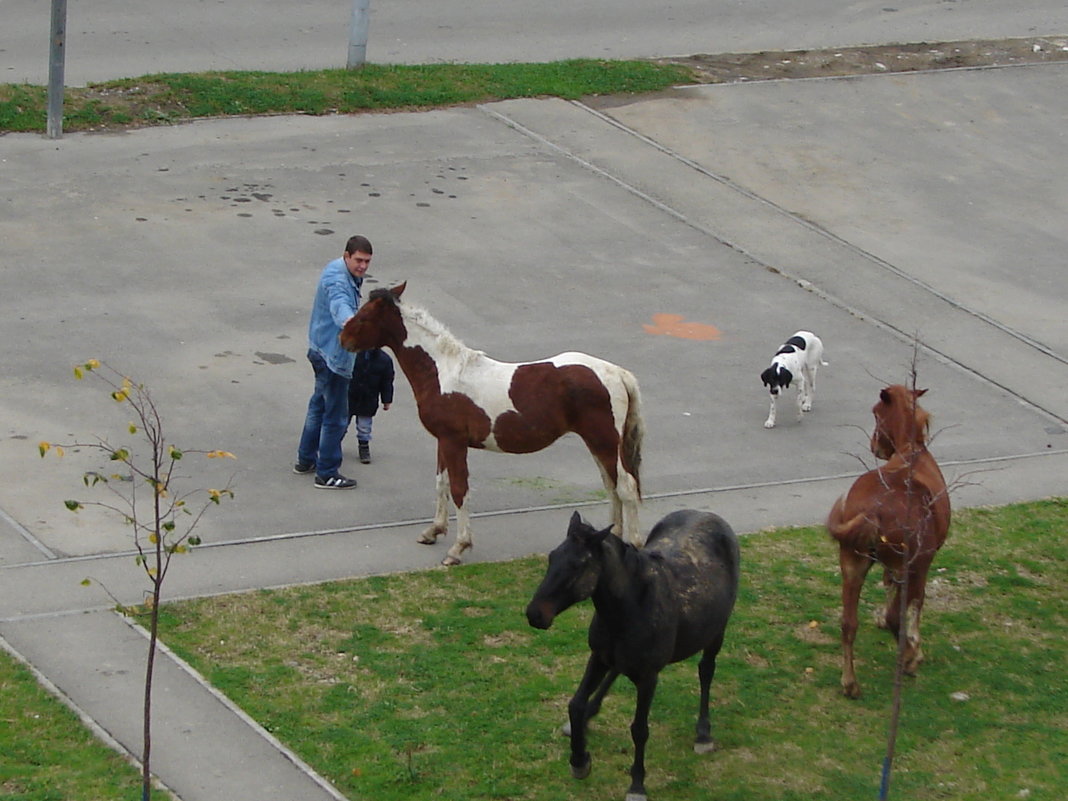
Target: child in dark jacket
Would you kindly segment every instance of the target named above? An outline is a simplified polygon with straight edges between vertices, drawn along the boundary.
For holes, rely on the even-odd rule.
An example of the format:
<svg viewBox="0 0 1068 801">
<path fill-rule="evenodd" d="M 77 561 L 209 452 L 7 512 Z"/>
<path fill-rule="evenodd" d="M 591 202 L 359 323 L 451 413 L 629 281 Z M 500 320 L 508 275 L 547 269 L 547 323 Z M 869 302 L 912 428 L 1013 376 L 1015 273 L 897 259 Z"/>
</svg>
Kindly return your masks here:
<svg viewBox="0 0 1068 801">
<path fill-rule="evenodd" d="M 368 465 L 371 461 L 369 446 L 372 436 L 373 419 L 378 409 L 380 399 L 383 410 L 389 410 L 393 401 L 394 387 L 394 365 L 389 355 L 379 348 L 357 353 L 348 395 L 350 419 L 355 417 L 360 462 Z"/>
</svg>

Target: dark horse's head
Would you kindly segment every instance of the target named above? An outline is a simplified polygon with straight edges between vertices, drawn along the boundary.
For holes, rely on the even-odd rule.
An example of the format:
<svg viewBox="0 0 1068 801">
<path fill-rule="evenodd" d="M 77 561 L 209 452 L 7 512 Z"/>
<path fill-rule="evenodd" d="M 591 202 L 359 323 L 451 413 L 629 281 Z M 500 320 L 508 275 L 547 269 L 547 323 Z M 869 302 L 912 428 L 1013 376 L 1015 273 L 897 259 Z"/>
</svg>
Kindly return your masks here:
<svg viewBox="0 0 1068 801">
<path fill-rule="evenodd" d="M 875 426 L 871 441 L 871 451 L 878 458 L 889 459 L 895 454 L 925 447 L 929 426 L 929 413 L 919 406 L 917 401 L 927 390 L 916 390 L 898 384 L 889 386 L 880 391 L 880 400 L 872 408 L 875 419 Z"/>
<path fill-rule="evenodd" d="M 339 335 L 340 344 L 348 351 L 360 351 L 383 347 L 390 344 L 390 337 L 397 335 L 396 326 L 403 328 L 398 309 L 397 304 L 406 287 L 406 282 L 392 288 L 372 290 L 367 301 L 344 326 Z M 402 333 L 398 341 L 403 341 L 404 337 Z"/>
<path fill-rule="evenodd" d="M 527 608 L 526 613 L 529 624 L 535 628 L 548 629 L 557 615 L 573 605 L 591 596 L 599 580 L 603 563 L 603 547 L 611 531 L 611 526 L 599 531 L 581 519 L 579 512 L 572 515 L 565 540 L 549 554 L 547 571 Z"/>
</svg>

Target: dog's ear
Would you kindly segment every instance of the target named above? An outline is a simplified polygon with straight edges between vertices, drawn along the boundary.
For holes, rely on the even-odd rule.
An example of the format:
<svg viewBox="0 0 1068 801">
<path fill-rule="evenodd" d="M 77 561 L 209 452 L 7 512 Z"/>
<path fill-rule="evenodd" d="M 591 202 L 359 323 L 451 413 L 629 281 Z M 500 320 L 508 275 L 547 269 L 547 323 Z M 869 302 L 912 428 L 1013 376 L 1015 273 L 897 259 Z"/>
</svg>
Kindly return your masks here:
<svg viewBox="0 0 1068 801">
<path fill-rule="evenodd" d="M 780 365 L 779 370 L 779 383 L 784 387 L 789 387 L 793 378 L 792 372 L 786 368 Z"/>
<path fill-rule="evenodd" d="M 772 384 L 774 373 L 774 367 L 767 367 L 761 374 L 761 380 L 763 385 L 767 386 L 771 386 Z"/>
</svg>

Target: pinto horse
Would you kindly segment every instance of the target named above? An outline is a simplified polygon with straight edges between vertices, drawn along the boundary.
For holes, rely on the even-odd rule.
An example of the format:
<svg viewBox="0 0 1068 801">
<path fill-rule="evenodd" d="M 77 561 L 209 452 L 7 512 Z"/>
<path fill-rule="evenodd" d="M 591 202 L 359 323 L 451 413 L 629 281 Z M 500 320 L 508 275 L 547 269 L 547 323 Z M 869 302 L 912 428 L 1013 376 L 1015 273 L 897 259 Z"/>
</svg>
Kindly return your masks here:
<svg viewBox="0 0 1068 801">
<path fill-rule="evenodd" d="M 417 540 L 428 545 L 447 533 L 449 496 L 455 505 L 459 536 L 443 560 L 445 565 L 459 564 L 461 553 L 472 545 L 466 501 L 469 488 L 467 450 L 473 448 L 508 453 L 532 453 L 547 447 L 569 431 L 580 435 L 596 462 L 612 503 L 612 517 L 616 534 L 639 546 L 638 512 L 641 495 L 639 473 L 644 428 L 637 380 L 632 373 L 612 363 L 581 353 L 563 353 L 538 362 L 504 364 L 464 345 L 424 310 L 401 301 L 406 283 L 393 288 L 372 290 L 368 300 L 340 332 L 341 345 L 351 351 L 389 347 L 410 382 L 422 424 L 437 440 L 437 503 L 434 522 Z"/>
<path fill-rule="evenodd" d="M 531 627 L 548 629 L 557 615 L 578 602 L 592 597 L 595 611 L 587 636 L 591 652 L 584 674 L 568 708 L 572 776 L 582 779 L 590 774 L 591 758 L 586 748 L 587 722 L 599 711 L 602 700 L 619 674 L 627 676 L 637 687 L 637 702 L 631 730 L 635 750 L 627 801 L 643 801 L 646 797 L 644 756 L 648 733 L 648 717 L 661 668 L 703 651 L 698 667 L 700 694 L 694 751 L 701 754 L 714 750 L 708 711 L 710 688 L 727 623 L 737 596 L 739 577 L 739 546 L 734 532 L 726 522 L 714 514 L 685 509 L 665 516 L 652 530 L 644 547 L 639 549 L 609 535 L 610 528 L 598 531 L 573 513 L 565 541 L 550 553 L 547 572 L 525 611 Z"/>
<path fill-rule="evenodd" d="M 923 658 L 919 628 L 928 571 L 934 556 L 945 541 L 950 523 L 951 511 L 947 487 L 941 471 L 926 446 L 930 415 L 916 402 L 926 391 L 893 384 L 882 390 L 873 410 L 875 425 L 869 448 L 876 457 L 887 463 L 860 476 L 832 508 L 826 525 L 830 534 L 838 542 L 842 582 L 842 605 L 841 636 L 843 652 L 842 691 L 848 698 L 858 698 L 861 690 L 854 671 L 853 645 L 858 625 L 858 603 L 865 577 L 875 561 L 883 564 L 887 598 L 877 624 L 898 636 L 901 624 L 901 591 L 905 587 L 905 644 L 902 656 L 905 673 L 914 675 Z"/>
</svg>

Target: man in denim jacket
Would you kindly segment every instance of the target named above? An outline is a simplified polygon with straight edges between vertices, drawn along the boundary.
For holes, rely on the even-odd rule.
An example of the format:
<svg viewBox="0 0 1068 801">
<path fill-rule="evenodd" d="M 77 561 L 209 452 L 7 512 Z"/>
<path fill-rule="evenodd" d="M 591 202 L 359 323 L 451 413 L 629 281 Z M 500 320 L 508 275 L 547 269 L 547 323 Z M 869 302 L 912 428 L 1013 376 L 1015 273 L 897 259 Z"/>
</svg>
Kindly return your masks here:
<svg viewBox="0 0 1068 801">
<path fill-rule="evenodd" d="M 315 388 L 309 401 L 303 429 L 298 448 L 298 459 L 292 470 L 300 475 L 315 472 L 314 487 L 325 489 L 352 489 L 358 482 L 339 473 L 342 462 L 342 441 L 348 427 L 348 391 L 356 355 L 343 349 L 338 338 L 343 325 L 355 315 L 360 299 L 360 288 L 372 258 L 372 245 L 365 237 L 357 235 L 348 240 L 342 257 L 328 263 L 320 275 L 310 318 L 308 358 L 315 374 Z"/>
</svg>

